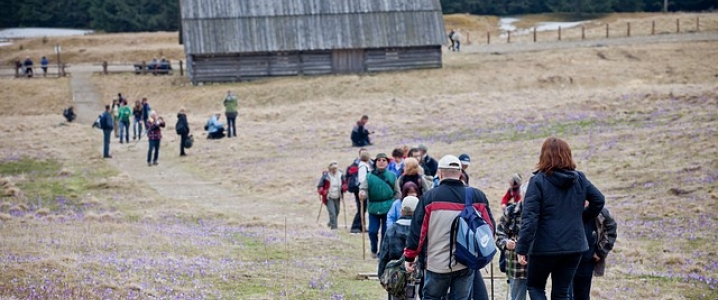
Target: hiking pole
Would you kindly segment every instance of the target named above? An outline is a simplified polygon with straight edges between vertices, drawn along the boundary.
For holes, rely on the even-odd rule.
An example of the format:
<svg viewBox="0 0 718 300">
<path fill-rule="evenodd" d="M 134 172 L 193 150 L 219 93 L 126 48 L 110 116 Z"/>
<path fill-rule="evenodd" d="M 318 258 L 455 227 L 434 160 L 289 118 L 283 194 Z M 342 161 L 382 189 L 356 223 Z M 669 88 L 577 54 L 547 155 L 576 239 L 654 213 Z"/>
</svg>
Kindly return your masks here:
<svg viewBox="0 0 718 300">
<path fill-rule="evenodd" d="M 494 284 L 493 267 L 493 261 L 491 261 L 490 266 L 490 273 L 491 281 L 490 279 L 491 291 L 491 299 L 494 300 Z"/>
<path fill-rule="evenodd" d="M 346 212 L 347 207 L 345 203 L 344 193 L 342 193 L 341 197 L 342 205 L 344 208 L 344 212 L 345 228 L 348 228 L 347 221 L 347 210 Z"/>
<path fill-rule="evenodd" d="M 361 223 L 362 243 L 362 256 L 363 260 L 366 260 L 366 239 L 365 222 L 364 203 L 364 199 L 360 199 L 360 209 L 359 213 L 361 214 L 361 219 L 360 217 Z"/>
<path fill-rule="evenodd" d="M 322 200 L 322 196 L 321 195 L 317 195 L 319 196 L 320 208 L 317 216 L 316 223 L 318 223 L 321 215 L 322 207 L 324 205 Z"/>
</svg>

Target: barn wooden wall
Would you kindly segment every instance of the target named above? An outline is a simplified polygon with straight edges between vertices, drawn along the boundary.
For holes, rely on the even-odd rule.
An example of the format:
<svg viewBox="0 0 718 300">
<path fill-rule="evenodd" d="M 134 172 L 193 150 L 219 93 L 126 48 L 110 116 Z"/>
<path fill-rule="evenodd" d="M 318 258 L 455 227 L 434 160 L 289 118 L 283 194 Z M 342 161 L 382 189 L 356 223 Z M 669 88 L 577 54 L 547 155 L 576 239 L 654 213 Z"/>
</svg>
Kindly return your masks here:
<svg viewBox="0 0 718 300">
<path fill-rule="evenodd" d="M 272 76 L 317 75 L 341 73 L 356 73 L 441 67 L 441 47 L 415 47 L 410 48 L 360 49 L 355 50 L 272 53 L 261 53 L 226 55 L 196 55 L 191 58 L 190 76 L 193 82 L 227 82 L 247 80 Z"/>
</svg>

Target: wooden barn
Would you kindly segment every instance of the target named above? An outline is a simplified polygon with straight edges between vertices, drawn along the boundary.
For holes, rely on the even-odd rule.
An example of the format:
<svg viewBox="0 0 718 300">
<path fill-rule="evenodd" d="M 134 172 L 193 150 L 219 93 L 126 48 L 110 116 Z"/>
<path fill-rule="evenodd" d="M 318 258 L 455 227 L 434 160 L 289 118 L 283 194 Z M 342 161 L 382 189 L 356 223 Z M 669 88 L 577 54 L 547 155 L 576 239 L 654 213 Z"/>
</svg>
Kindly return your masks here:
<svg viewBox="0 0 718 300">
<path fill-rule="evenodd" d="M 425 68 L 440 68 L 442 64 L 442 45 L 446 40 L 440 0 L 180 0 L 181 10 L 181 33 L 187 59 L 188 74 L 193 83 L 202 82 L 238 81 L 260 77 L 373 72 Z"/>
</svg>

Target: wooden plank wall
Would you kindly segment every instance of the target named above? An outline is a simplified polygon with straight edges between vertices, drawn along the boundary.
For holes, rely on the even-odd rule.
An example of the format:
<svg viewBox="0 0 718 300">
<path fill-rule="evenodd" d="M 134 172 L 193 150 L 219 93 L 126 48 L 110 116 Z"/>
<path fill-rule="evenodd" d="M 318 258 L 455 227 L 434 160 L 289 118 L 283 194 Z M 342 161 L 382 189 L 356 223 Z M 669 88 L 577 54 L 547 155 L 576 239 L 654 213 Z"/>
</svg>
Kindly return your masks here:
<svg viewBox="0 0 718 300">
<path fill-rule="evenodd" d="M 365 67 L 367 72 L 375 72 L 401 70 L 429 68 L 442 68 L 442 57 L 441 46 L 437 47 L 426 47 L 404 48 L 380 49 L 371 49 L 366 51 L 365 58 Z"/>
<path fill-rule="evenodd" d="M 341 73 L 352 73 L 375 72 L 427 68 L 441 68 L 441 47 L 431 47 L 368 49 L 362 49 L 334 51 L 282 52 L 274 53 L 261 53 L 226 55 L 193 55 L 190 60 L 192 65 L 188 68 L 190 77 L 193 82 L 230 82 L 255 79 L 265 77 L 303 75 L 321 75 Z"/>
</svg>

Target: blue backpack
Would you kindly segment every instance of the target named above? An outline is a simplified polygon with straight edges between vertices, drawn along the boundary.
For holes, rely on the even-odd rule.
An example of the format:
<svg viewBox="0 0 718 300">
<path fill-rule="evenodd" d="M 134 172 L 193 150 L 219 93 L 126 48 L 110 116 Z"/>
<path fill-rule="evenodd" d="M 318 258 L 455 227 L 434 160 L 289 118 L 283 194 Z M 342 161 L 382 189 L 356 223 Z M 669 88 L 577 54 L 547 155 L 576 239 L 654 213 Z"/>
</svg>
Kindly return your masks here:
<svg viewBox="0 0 718 300">
<path fill-rule="evenodd" d="M 485 204 L 480 204 L 480 210 L 474 207 L 471 195 L 473 192 L 473 188 L 465 187 L 465 207 L 453 221 L 451 229 L 451 234 L 450 251 L 454 254 L 455 260 L 473 270 L 478 270 L 483 268 L 491 262 L 497 251 L 494 239 L 492 225 L 485 221 L 489 216 Z M 451 259 L 449 263 L 451 267 Z"/>
</svg>

